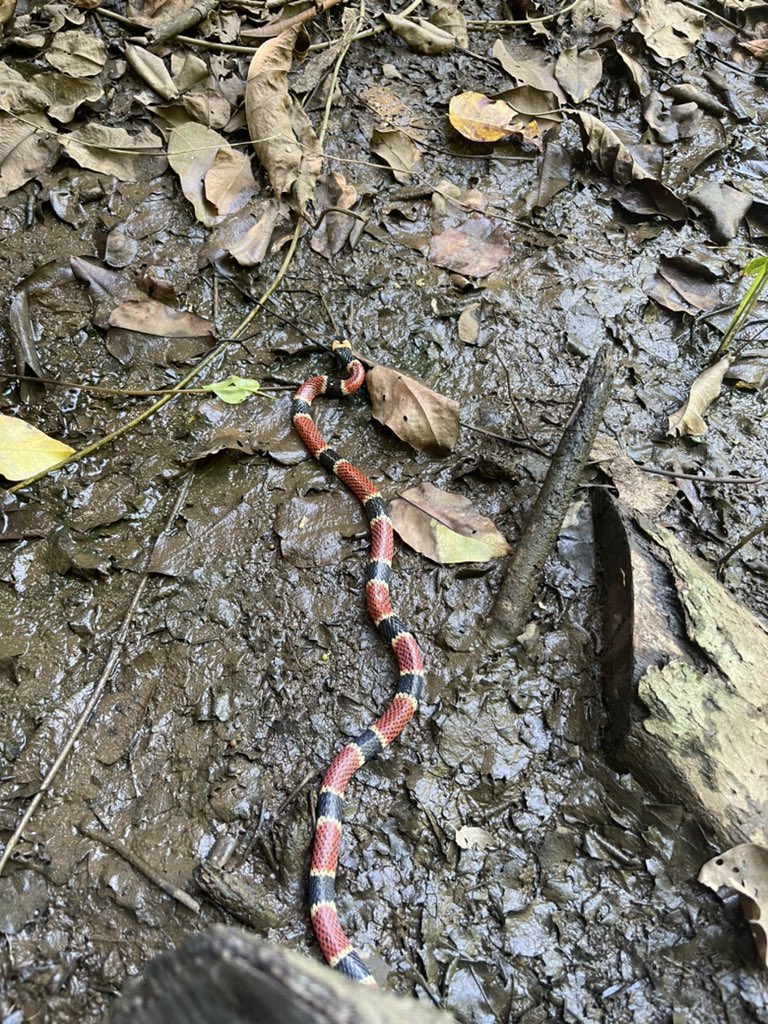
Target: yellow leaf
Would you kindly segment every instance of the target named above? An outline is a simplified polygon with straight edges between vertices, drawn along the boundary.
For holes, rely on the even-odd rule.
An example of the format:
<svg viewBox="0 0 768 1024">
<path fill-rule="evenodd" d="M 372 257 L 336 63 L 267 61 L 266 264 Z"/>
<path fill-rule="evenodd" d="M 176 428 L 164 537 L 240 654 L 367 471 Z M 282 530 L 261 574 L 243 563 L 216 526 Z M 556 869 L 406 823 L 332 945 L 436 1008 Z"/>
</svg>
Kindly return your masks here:
<svg viewBox="0 0 768 1024">
<path fill-rule="evenodd" d="M 475 92 L 465 92 L 452 97 L 449 106 L 449 119 L 452 126 L 463 136 L 473 141 L 484 142 L 493 142 L 522 131 L 526 123 L 518 118 L 515 111 L 503 100 L 494 101 L 483 94 Z"/>
<path fill-rule="evenodd" d="M 46 470 L 60 462 L 75 450 L 70 446 L 47 436 L 41 431 L 22 420 L 12 416 L 0 415 L 0 474 L 9 480 L 15 481 L 24 479 Z"/>
</svg>

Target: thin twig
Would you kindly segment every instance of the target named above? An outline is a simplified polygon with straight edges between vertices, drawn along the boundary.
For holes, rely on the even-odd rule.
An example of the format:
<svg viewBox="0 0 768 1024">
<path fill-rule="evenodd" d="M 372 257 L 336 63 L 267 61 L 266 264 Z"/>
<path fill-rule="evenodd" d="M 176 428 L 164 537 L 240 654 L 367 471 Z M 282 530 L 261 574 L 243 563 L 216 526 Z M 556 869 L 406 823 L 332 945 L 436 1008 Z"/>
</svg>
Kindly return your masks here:
<svg viewBox="0 0 768 1024">
<path fill-rule="evenodd" d="M 38 791 L 30 802 L 20 822 L 7 844 L 0 860 L 0 876 L 3 871 L 29 822 L 87 724 L 118 664 L 132 622 L 150 578 L 149 567 L 151 556 L 159 540 L 172 526 L 186 498 L 193 475 L 191 472 L 186 478 L 162 530 L 152 547 L 147 563 L 131 602 L 117 633 L 107 662 L 82 713 L 77 720 L 68 738 L 42 782 Z"/>
<path fill-rule="evenodd" d="M 768 482 L 768 477 L 740 477 L 734 476 L 716 477 L 697 474 L 680 472 L 641 465 L 637 467 L 645 472 L 674 479 L 685 479 L 707 484 L 757 485 Z"/>
<path fill-rule="evenodd" d="M 572 2 L 566 6 L 551 14 L 533 18 L 504 20 L 471 20 L 467 21 L 467 27 L 476 30 L 482 30 L 488 28 L 503 28 L 513 26 L 522 26 L 545 23 L 556 19 L 574 9 L 583 0 L 572 0 Z"/>
<path fill-rule="evenodd" d="M 30 374 L 0 372 L 0 379 L 21 380 L 36 382 L 52 386 L 114 396 L 139 397 L 150 397 L 164 395 L 189 394 L 212 394 L 210 387 L 188 388 L 182 390 L 172 389 L 140 390 L 112 388 L 104 386 L 84 384 L 73 381 L 62 380 Z M 288 385 L 276 384 L 265 384 L 259 389 L 265 391 L 284 390 Z"/>
<path fill-rule="evenodd" d="M 85 836 L 108 847 L 121 856 L 132 866 L 156 885 L 163 891 L 195 913 L 199 913 L 200 903 L 187 893 L 166 879 L 147 861 L 140 855 L 131 850 L 122 842 L 103 829 L 95 829 L 83 823 L 77 823 L 75 827 Z"/>
<path fill-rule="evenodd" d="M 761 534 L 768 534 L 768 523 L 764 523 L 743 537 L 718 560 L 717 565 L 718 574 L 723 569 L 725 565 L 736 552 Z"/>
</svg>

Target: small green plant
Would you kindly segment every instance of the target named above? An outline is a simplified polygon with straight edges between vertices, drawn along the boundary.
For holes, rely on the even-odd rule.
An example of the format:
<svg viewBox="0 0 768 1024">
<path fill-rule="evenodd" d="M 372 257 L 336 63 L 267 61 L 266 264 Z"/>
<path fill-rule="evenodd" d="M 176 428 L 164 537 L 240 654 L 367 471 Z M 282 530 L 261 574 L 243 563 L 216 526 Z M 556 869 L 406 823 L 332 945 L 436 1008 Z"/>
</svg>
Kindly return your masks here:
<svg viewBox="0 0 768 1024">
<path fill-rule="evenodd" d="M 255 379 L 244 378 L 234 375 L 226 379 L 206 386 L 198 390 L 213 392 L 221 399 L 228 404 L 241 404 L 247 397 L 260 391 L 261 385 L 259 381 Z M 267 395 L 262 392 L 262 397 L 273 399 L 272 395 Z"/>
<path fill-rule="evenodd" d="M 724 334 L 717 352 L 717 357 L 721 357 L 728 351 L 731 341 L 746 323 L 763 290 L 768 283 L 768 257 L 757 257 L 749 262 L 741 274 L 746 277 L 755 277 L 740 303 Z"/>
</svg>

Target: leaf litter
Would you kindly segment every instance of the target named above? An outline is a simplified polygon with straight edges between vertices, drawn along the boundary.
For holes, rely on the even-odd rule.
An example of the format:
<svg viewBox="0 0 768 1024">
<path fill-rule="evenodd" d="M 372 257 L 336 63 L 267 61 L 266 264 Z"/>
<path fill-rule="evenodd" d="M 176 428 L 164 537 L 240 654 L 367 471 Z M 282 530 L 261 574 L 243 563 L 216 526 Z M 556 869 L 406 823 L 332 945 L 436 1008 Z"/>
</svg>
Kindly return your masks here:
<svg viewBox="0 0 768 1024">
<path fill-rule="evenodd" d="M 7 39 L 28 56 L 6 83 L 8 145 L 0 154 L 0 181 L 16 217 L 30 196 L 31 240 L 42 221 L 63 251 L 89 254 L 72 262 L 94 296 L 93 320 L 105 327 L 117 306 L 150 300 L 193 311 L 207 327 L 216 316 L 207 260 L 218 269 L 224 320 L 254 285 L 245 267 L 273 268 L 301 210 L 310 212 L 323 271 L 301 266 L 301 288 L 312 280 L 338 313 L 352 295 L 361 347 L 461 398 L 463 415 L 493 435 L 515 432 L 493 351 L 499 350 L 524 416 L 547 438 L 559 432 L 563 394 L 574 385 L 592 322 L 623 347 L 632 376 L 609 423 L 635 459 L 664 460 L 658 427 L 669 389 L 693 378 L 705 358 L 686 332 L 696 311 L 714 312 L 748 258 L 761 196 L 746 171 L 762 116 L 762 96 L 724 66 L 718 81 L 701 41 L 754 69 L 749 51 L 726 50 L 733 35 L 684 5 L 603 1 L 561 13 L 560 20 L 464 37 L 463 16 L 498 13 L 445 3 L 414 24 L 434 40 L 434 26 L 454 39 L 449 58 L 414 54 L 391 32 L 352 45 L 333 103 L 324 169 L 316 132 L 332 62 L 321 49 L 302 66 L 292 43 L 254 76 L 248 128 L 242 108 L 247 60 L 206 50 L 159 57 L 111 25 L 87 42 L 67 33 L 96 30 L 87 11 L 51 4 L 31 16 L 11 13 Z M 698 1020 L 743 1019 L 743 1005 L 712 982 L 713 960 L 702 945 L 695 992 L 675 958 L 698 926 L 728 936 L 727 926 L 693 887 L 684 891 L 698 925 L 677 919 L 683 882 L 670 883 L 682 828 L 593 756 L 583 696 L 551 680 L 587 679 L 594 610 L 580 605 L 582 583 L 561 560 L 548 578 L 520 655 L 537 659 L 529 678 L 484 679 L 476 694 L 464 654 L 488 607 L 489 578 L 471 562 L 452 577 L 402 551 L 394 585 L 416 609 L 415 626 L 430 639 L 439 695 L 428 742 L 409 737 L 422 764 L 404 775 L 409 804 L 432 809 L 446 842 L 467 840 L 456 869 L 440 874 L 417 941 L 426 980 L 453 1011 L 472 1021 L 536 1014 L 542 1006 L 589 1020 L 664 1019 L 683 994 Z M 200 474 L 188 508 L 194 546 L 181 528 L 157 570 L 178 581 L 147 610 L 153 637 L 168 635 L 175 670 L 157 673 L 157 689 L 131 722 L 148 743 L 124 741 L 148 811 L 141 838 L 158 850 L 173 836 L 178 851 L 202 848 L 213 806 L 218 821 L 242 821 L 255 796 L 238 793 L 240 755 L 235 753 L 199 806 L 163 810 L 162 834 L 152 826 L 173 777 L 184 794 L 190 760 L 152 749 L 152 725 L 173 721 L 181 666 L 190 743 L 203 754 L 199 778 L 215 776 L 223 743 L 257 744 L 261 785 L 278 788 L 293 764 L 316 760 L 339 716 L 329 699 L 357 700 L 350 667 L 371 658 L 371 705 L 378 701 L 380 651 L 352 619 L 355 560 L 347 556 L 365 532 L 357 508 L 316 469 L 307 469 L 285 422 L 209 396 L 197 400 L 206 420 L 167 412 L 129 455 L 136 502 L 122 499 L 93 551 L 63 532 L 46 557 L 42 543 L 16 552 L 4 568 L 32 647 L 13 671 L 25 682 L 23 712 L 3 742 L 15 751 L 27 721 L 45 719 L 68 671 L 116 620 L 98 577 L 140 564 L 141 546 L 132 534 L 179 471 L 171 452 L 186 449 Z M 354 409 L 322 413 L 362 467 L 380 444 L 384 491 L 425 483 L 428 475 L 453 474 L 497 521 L 533 497 L 541 455 L 516 455 L 512 489 L 499 496 L 511 472 L 487 435 L 468 461 L 457 418 L 431 399 L 415 445 L 441 452 L 439 465 L 375 431 L 352 429 Z M 141 344 L 121 345 L 118 367 L 96 331 L 59 346 L 33 300 L 24 318 L 27 355 L 39 349 L 46 371 L 144 386 L 176 379 L 166 350 L 149 366 Z M 164 163 L 169 136 L 193 121 L 214 158 L 159 230 L 132 230 L 136 215 L 177 197 Z M 534 146 L 515 134 L 491 143 L 458 138 L 445 117 L 452 98 L 473 91 L 538 124 Z M 46 388 L 35 419 L 50 437 L 100 431 L 130 401 Z M 748 424 L 726 395 L 697 460 L 750 462 L 762 429 L 757 416 Z M 60 802 L 35 838 L 50 851 L 50 877 L 68 882 L 88 851 L 68 841 L 67 805 Z M 120 897 L 138 916 L 125 955 L 137 967 L 164 919 L 163 906 L 134 883 Z M 292 351 L 287 332 L 271 326 L 249 341 L 231 384 L 233 398 L 254 387 L 253 365 Z M 137 829 L 129 783 L 111 775 L 77 797 L 99 803 L 115 830 Z M 209 41 L 263 39 L 257 11 L 239 9 L 210 18 L 195 29 Z M 388 91 L 408 112 L 401 122 L 372 125 L 364 91 L 380 84 L 380 52 L 395 72 Z M 410 197 L 391 194 L 390 172 L 371 169 L 375 132 L 399 131 L 390 165 L 416 186 Z M 396 864 L 361 863 L 360 901 L 405 887 Z M 166 3 L 129 11 L 153 33 L 187 5 Z M 272 692 L 318 712 L 278 730 Z M 273 67 L 281 119 L 276 139 L 258 108 Z M 287 857 L 304 857 L 306 820 L 285 811 Z M 710 230 L 723 249 L 715 279 L 694 266 Z M 95 523 L 100 496 L 72 474 L 65 486 Z M 588 945 L 593 953 L 584 985 L 558 963 L 558 946 L 576 960 Z M 429 849 L 433 834 L 417 836 L 395 804 L 392 821 L 407 835 L 401 849 Z M 250 863 L 266 905 L 282 906 L 281 888 Z M 91 880 L 109 894 L 116 868 L 93 857 Z M 718 497 L 730 515 L 750 520 L 749 496 Z M 424 398 L 409 385 L 392 422 L 421 408 Z M 70 633 L 48 627 L 64 589 L 83 604 L 59 607 Z M 484 969 L 511 963 L 516 982 L 504 992 Z M 455 821 L 488 822 L 488 845 L 458 830 Z M 105 959 L 97 990 L 118 989 L 123 975 Z M 303 114 L 291 87 L 312 63 L 313 70 Z M 55 36 L 68 69 L 53 73 L 44 58 Z M 394 963 L 401 933 L 371 937 Z M 482 292 L 482 335 L 462 310 Z M 445 929 L 456 902 L 479 920 Z M 614 953 L 643 948 L 644 973 Z M 19 249 L 17 275 L 25 279 L 36 254 Z M 113 276 L 122 236 L 131 273 Z M 331 10 L 324 25 L 338 54 L 341 35 Z M 759 1002 L 735 968 L 737 999 Z M 341 670 L 329 685 L 324 658 L 339 653 Z M 35 587 L 44 596 L 37 620 L 25 610 Z M 302 945 L 299 925 L 285 924 L 276 934 Z M 681 512 L 682 527 L 696 538 L 696 513 Z M 81 698 L 70 687 L 57 706 L 67 710 Z M 89 73 L 106 38 L 105 70 Z M 264 150 L 252 165 L 249 136 L 261 140 Z M 302 313 L 318 331 L 314 297 Z M 41 759 L 58 731 L 51 716 Z M 486 917 L 478 885 L 497 908 Z M 692 196 L 710 178 L 720 191 Z M 615 925 L 606 906 L 627 907 Z M 656 290 L 640 291 L 655 267 Z M 295 923 L 295 905 L 275 918 Z M 727 146 L 730 178 L 719 180 Z"/>
</svg>

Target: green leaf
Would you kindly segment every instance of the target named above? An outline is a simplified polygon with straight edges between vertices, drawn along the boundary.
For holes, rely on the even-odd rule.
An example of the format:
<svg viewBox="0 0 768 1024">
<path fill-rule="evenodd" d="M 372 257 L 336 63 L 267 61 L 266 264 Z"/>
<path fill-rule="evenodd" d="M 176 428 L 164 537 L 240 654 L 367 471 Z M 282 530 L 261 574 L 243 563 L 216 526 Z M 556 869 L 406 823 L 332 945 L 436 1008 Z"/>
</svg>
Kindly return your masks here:
<svg viewBox="0 0 768 1024">
<path fill-rule="evenodd" d="M 244 378 L 234 375 L 226 379 L 206 386 L 201 390 L 213 392 L 226 403 L 235 405 L 243 403 L 251 395 L 260 391 L 261 383 L 258 379 Z M 272 398 L 273 396 L 263 395 L 262 397 Z"/>
</svg>

